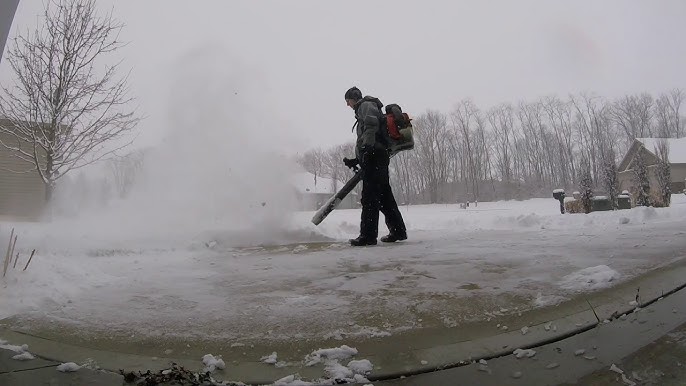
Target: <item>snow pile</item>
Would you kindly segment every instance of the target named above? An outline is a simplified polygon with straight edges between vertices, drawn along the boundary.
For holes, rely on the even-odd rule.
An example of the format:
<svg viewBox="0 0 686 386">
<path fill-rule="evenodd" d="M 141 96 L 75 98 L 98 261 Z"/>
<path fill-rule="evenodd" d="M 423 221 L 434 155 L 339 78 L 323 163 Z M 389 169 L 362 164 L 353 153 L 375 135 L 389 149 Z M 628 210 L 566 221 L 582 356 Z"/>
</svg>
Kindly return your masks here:
<svg viewBox="0 0 686 386">
<path fill-rule="evenodd" d="M 64 372 L 75 372 L 77 371 L 82 367 L 73 362 L 66 362 L 68 363 L 63 363 L 59 365 L 56 367 L 57 371 Z"/>
<path fill-rule="evenodd" d="M 370 373 L 373 369 L 373 365 L 367 358 L 362 360 L 353 360 L 349 362 L 347 367 L 355 373 L 360 374 L 366 374 Z"/>
<path fill-rule="evenodd" d="M 564 289 L 576 291 L 586 291 L 599 289 L 609 287 L 622 276 L 619 273 L 606 265 L 600 265 L 583 269 L 568 275 L 564 276 L 559 284 L 560 287 Z"/>
<path fill-rule="evenodd" d="M 205 354 L 202 359 L 203 364 L 206 366 L 203 370 L 203 372 L 213 372 L 217 369 L 221 370 L 225 369 L 225 362 L 220 357 L 216 357 L 211 354 Z"/>
<path fill-rule="evenodd" d="M 515 355 L 517 359 L 520 359 L 524 357 L 530 358 L 535 356 L 537 352 L 531 349 L 516 349 L 513 351 L 513 355 Z"/>
<path fill-rule="evenodd" d="M 332 385 L 344 383 L 368 383 L 369 381 L 366 377 L 373 369 L 373 364 L 368 360 L 350 360 L 347 365 L 343 365 L 339 361 L 348 359 L 358 354 L 357 349 L 344 345 L 337 348 L 320 349 L 308 354 L 305 358 L 305 362 L 306 366 L 312 366 L 320 363 L 324 364 L 325 377 L 324 377 L 313 382 L 303 381 L 298 374 L 288 376 L 275 381 L 274 386 L 286 385 L 290 386 L 323 385 Z"/>
<path fill-rule="evenodd" d="M 322 362 L 325 360 L 343 360 L 351 358 L 353 356 L 358 354 L 357 348 L 352 348 L 346 345 L 343 345 L 337 348 L 320 349 L 312 352 L 305 357 L 305 366 L 312 366 Z"/>
<path fill-rule="evenodd" d="M 353 377 L 354 375 L 353 371 L 347 367 L 341 364 L 335 360 L 331 360 L 326 363 L 325 367 L 325 371 L 328 378 L 335 380 L 340 380 L 349 379 Z"/>
<path fill-rule="evenodd" d="M 370 381 L 365 376 L 373 370 L 373 364 L 368 360 L 355 360 L 348 362 L 347 366 L 342 365 L 336 359 L 332 360 L 330 359 L 325 362 L 325 367 L 326 379 L 333 381 L 333 384 L 338 384 L 342 382 L 349 383 L 365 383 Z"/>
<path fill-rule="evenodd" d="M 28 351 L 28 345 L 26 344 L 18 345 L 14 345 L 8 344 L 8 342 L 4 340 L 0 340 L 0 349 L 4 349 L 16 352 L 17 353 L 23 353 Z"/>
<path fill-rule="evenodd" d="M 4 340 L 0 339 L 0 349 L 10 350 L 18 354 L 13 356 L 12 355 L 12 359 L 22 361 L 32 360 L 36 358 L 28 351 L 28 344 L 18 345 L 14 345 L 8 344 L 8 342 Z"/>
<path fill-rule="evenodd" d="M 12 359 L 22 361 L 32 360 L 36 358 L 30 353 L 28 352 L 23 352 L 23 353 L 13 356 Z"/>
<path fill-rule="evenodd" d="M 311 386 L 315 385 L 315 383 L 304 381 L 300 379 L 299 375 L 289 375 L 277 380 L 272 384 L 275 386 Z"/>
<path fill-rule="evenodd" d="M 260 360 L 265 363 L 272 364 L 276 364 L 277 362 L 277 354 L 278 353 L 274 352 L 272 354 L 267 356 L 263 356 Z"/>
</svg>

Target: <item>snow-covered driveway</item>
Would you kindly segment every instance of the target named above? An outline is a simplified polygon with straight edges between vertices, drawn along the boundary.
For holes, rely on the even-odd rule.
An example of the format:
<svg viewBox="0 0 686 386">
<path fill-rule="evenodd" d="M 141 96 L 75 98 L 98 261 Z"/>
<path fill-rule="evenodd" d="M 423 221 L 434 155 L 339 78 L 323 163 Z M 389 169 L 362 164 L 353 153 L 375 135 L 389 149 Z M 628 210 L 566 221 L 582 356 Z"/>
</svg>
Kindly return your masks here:
<svg viewBox="0 0 686 386">
<path fill-rule="evenodd" d="M 336 211 L 318 228 L 309 223 L 310 213 L 298 213 L 278 230 L 224 229 L 215 224 L 184 237 L 181 231 L 166 239 L 159 231 L 152 237 L 122 233 L 109 238 L 96 229 L 67 224 L 16 224 L 23 253 L 35 246 L 39 251 L 27 272 L 10 271 L 2 282 L 6 296 L 0 297 L 0 317 L 22 314 L 22 320 L 48 321 L 115 334 L 239 340 L 264 339 L 280 340 L 345 336 L 383 336 L 418 327 L 454 326 L 464 321 L 482 320 L 503 311 L 515 302 L 525 309 L 555 304 L 580 291 L 590 291 L 610 286 L 686 256 L 686 199 L 675 195 L 671 209 L 642 208 L 585 215 L 560 215 L 554 199 L 481 203 L 464 210 L 455 205 L 437 205 L 402 207 L 411 236 L 407 242 L 363 248 L 350 248 L 345 241 L 356 235 L 359 210 Z M 2 239 L 7 240 L 10 224 L 2 225 Z"/>
</svg>

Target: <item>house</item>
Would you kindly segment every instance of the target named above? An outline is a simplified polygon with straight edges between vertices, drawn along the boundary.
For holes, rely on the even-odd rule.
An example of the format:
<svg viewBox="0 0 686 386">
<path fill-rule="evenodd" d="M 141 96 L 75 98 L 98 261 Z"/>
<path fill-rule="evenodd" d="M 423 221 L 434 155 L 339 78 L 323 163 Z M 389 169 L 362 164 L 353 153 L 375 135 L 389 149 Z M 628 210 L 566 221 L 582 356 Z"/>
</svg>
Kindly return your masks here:
<svg viewBox="0 0 686 386">
<path fill-rule="evenodd" d="M 293 174 L 292 183 L 296 190 L 298 210 L 317 210 L 339 190 L 345 183 L 332 179 L 321 177 L 308 172 Z M 348 195 L 338 206 L 339 209 L 350 209 L 358 207 L 357 202 L 357 195 L 353 192 Z"/>
<path fill-rule="evenodd" d="M 0 144 L 0 217 L 6 217 L 25 220 L 35 220 L 41 215 L 46 203 L 46 193 L 45 186 L 34 165 L 18 158 L 9 150 Z M 28 143 L 21 144 L 18 139 L 10 134 L 0 131 L 0 142 L 10 147 L 29 147 Z M 0 118 L 0 126 L 6 127 L 13 126 L 9 120 Z"/>
<path fill-rule="evenodd" d="M 11 27 L 16 10 L 18 6 L 19 0 L 4 0 L 0 2 L 0 62 L 2 62 L 2 55 Z"/>
<path fill-rule="evenodd" d="M 667 144 L 671 175 L 671 191 L 674 193 L 684 191 L 686 175 L 686 137 L 682 138 L 636 138 L 622 160 L 618 168 L 619 191 L 627 190 L 633 193 L 635 190 L 635 185 L 633 169 L 633 162 L 639 151 L 640 151 L 647 167 L 648 175 L 651 187 L 657 186 L 656 167 L 659 160 L 657 154 L 658 143 L 663 140 Z"/>
</svg>

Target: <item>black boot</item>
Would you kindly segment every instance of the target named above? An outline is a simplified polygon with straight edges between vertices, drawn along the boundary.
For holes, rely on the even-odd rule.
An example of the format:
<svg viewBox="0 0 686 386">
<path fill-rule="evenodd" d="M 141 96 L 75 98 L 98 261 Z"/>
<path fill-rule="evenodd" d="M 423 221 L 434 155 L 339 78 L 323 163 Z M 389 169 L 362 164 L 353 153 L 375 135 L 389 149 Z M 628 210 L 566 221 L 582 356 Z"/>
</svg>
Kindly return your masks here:
<svg viewBox="0 0 686 386">
<path fill-rule="evenodd" d="M 349 241 L 352 247 L 353 246 L 363 246 L 374 245 L 378 244 L 376 239 L 369 238 L 362 236 L 357 237 L 359 238 L 351 239 Z"/>
<path fill-rule="evenodd" d="M 398 241 L 406 240 L 408 235 L 404 234 L 394 234 L 392 233 L 390 234 L 382 237 L 380 240 L 385 243 L 392 243 Z"/>
</svg>

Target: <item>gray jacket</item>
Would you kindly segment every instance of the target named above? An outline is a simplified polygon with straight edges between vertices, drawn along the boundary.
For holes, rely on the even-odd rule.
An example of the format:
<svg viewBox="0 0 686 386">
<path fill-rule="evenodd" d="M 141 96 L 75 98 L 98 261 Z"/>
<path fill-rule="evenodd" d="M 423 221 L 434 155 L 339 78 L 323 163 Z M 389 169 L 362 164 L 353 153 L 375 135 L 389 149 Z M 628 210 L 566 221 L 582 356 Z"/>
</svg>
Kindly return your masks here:
<svg viewBox="0 0 686 386">
<path fill-rule="evenodd" d="M 356 129 L 357 136 L 356 147 L 356 156 L 359 160 L 365 149 L 374 149 L 374 151 L 387 151 L 390 144 L 390 138 L 385 127 L 381 125 L 381 120 L 385 118 L 380 109 L 384 106 L 379 99 L 370 96 L 366 96 L 355 104 Z"/>
</svg>

